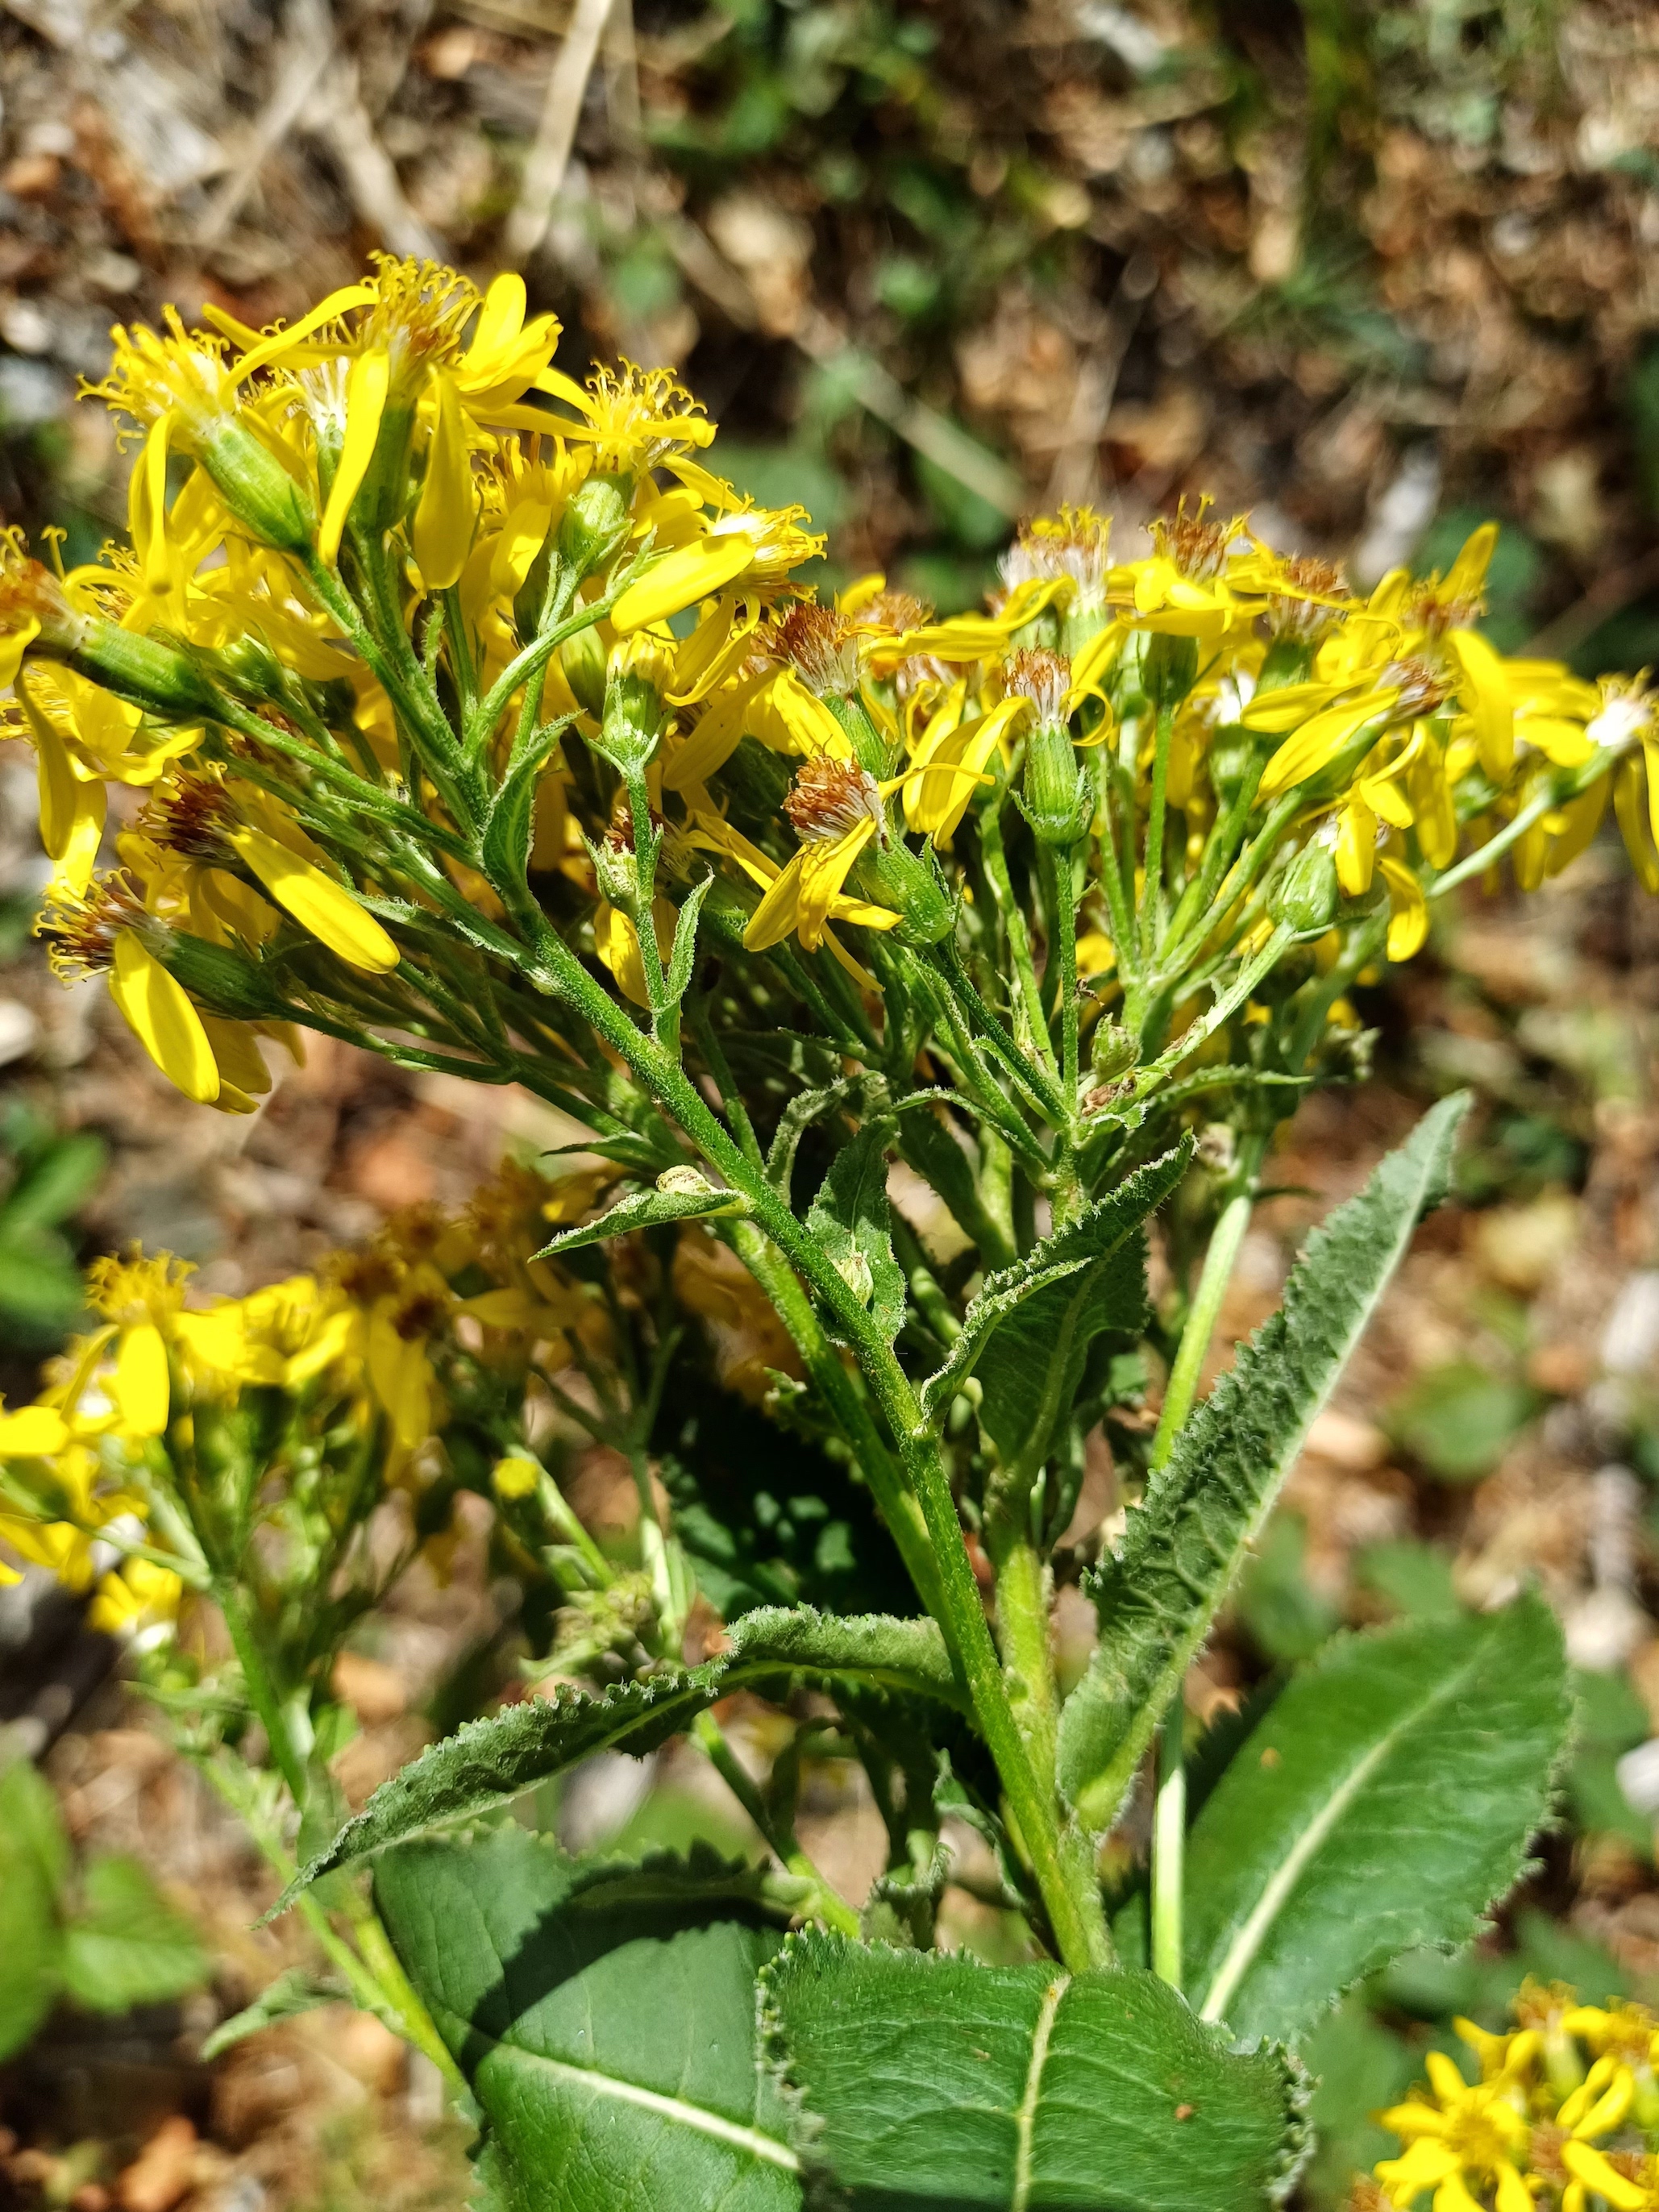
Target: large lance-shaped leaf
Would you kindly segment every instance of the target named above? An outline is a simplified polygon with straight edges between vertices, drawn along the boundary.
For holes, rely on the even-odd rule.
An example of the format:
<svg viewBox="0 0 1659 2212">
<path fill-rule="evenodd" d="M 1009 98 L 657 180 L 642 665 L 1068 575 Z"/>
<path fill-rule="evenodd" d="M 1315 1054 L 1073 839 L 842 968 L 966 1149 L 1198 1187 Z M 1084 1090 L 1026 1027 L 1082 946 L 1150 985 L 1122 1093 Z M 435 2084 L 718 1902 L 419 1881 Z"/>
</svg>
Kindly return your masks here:
<svg viewBox="0 0 1659 2212">
<path fill-rule="evenodd" d="M 969 1307 L 948 1359 L 921 1389 L 923 1410 L 937 1419 L 967 1376 L 979 1367 L 985 1394 L 981 1416 L 1008 1459 L 1049 1435 L 1070 1408 L 1091 1339 L 1103 1326 L 1138 1328 L 1145 1312 L 1144 1223 L 1179 1182 L 1191 1156 L 1191 1139 L 1186 1138 L 1176 1149 L 1133 1176 L 1073 1224 L 1042 1240 L 1025 1257 L 988 1278 Z"/>
<path fill-rule="evenodd" d="M 468 1844 L 429 1838 L 387 1855 L 376 1871 L 375 1898 L 404 1966 L 470 2082 L 487 2124 L 479 2172 L 493 2203 L 514 2212 L 799 2212 L 800 2192 L 791 2115 L 772 2075 L 758 2064 L 755 1976 L 781 1939 L 744 1902 L 737 1875 L 730 1895 L 699 1869 L 650 1864 L 630 1878 L 609 1869 L 579 1869 L 546 1841 L 510 1825 Z"/>
<path fill-rule="evenodd" d="M 815 1931 L 792 1938 L 761 1976 L 772 2051 L 804 2104 L 804 2153 L 812 2173 L 841 2191 L 835 2201 L 873 2212 L 928 2212 L 928 2208 L 1001 2208 L 1009 2212 L 1256 2212 L 1286 2191 L 1302 2148 L 1297 2083 L 1281 2054 L 1239 2055 L 1165 1984 L 1145 1972 L 1106 1971 L 1071 1977 L 1054 1964 L 990 1968 L 962 1958 L 863 1946 Z"/>
<path fill-rule="evenodd" d="M 730 1651 L 696 1669 L 667 1670 L 593 1697 L 561 1686 L 550 1698 L 529 1699 L 467 1725 L 429 1748 L 374 1793 L 364 1807 L 301 1871 L 272 1909 L 273 1917 L 322 1876 L 427 1830 L 489 1809 L 577 1761 L 609 1748 L 642 1756 L 689 1725 L 699 1713 L 741 1684 L 799 1673 L 832 1686 L 838 1679 L 966 1708 L 939 1628 L 931 1620 L 830 1616 L 805 1608 L 754 1611 L 733 1626 Z"/>
<path fill-rule="evenodd" d="M 1194 1824 L 1187 1850 L 1186 1985 L 1205 2019 L 1224 2020 L 1240 2037 L 1292 2041 L 1348 1986 L 1414 1946 L 1462 1944 L 1521 1873 L 1529 1838 L 1548 1815 L 1551 1775 L 1562 1750 L 1571 1712 L 1560 1632 L 1548 1607 L 1532 1595 L 1496 1615 L 1405 1625 L 1335 1642 L 1285 1689 L 1239 1751 Z"/>
<path fill-rule="evenodd" d="M 1133 1773 L 1316 1418 L 1369 1322 L 1423 1211 L 1444 1195 L 1465 1095 L 1437 1104 L 1401 1148 L 1383 1159 L 1361 1194 L 1339 1208 L 1313 1236 L 1287 1285 L 1283 1307 L 1261 1327 L 1182 1430 L 1170 1458 L 1130 1517 L 1120 1552 L 1091 1582 L 1102 1628 L 1099 1647 L 1061 1714 L 1059 1749 L 1060 1784 L 1086 1826 L 1105 1828 L 1115 1815 Z"/>
</svg>

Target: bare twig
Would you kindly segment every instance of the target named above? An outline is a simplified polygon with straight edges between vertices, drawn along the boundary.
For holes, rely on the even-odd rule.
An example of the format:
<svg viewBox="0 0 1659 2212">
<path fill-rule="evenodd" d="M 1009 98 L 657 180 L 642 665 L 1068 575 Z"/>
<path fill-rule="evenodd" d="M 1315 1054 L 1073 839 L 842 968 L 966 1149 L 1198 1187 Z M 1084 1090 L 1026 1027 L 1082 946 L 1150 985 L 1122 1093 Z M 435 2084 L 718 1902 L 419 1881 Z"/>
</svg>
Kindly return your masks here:
<svg viewBox="0 0 1659 2212">
<path fill-rule="evenodd" d="M 585 94 L 614 0 L 578 0 L 550 80 L 537 136 L 526 165 L 519 196 L 503 230 L 503 258 L 511 264 L 522 264 L 538 250 L 545 236 L 569 159 Z"/>
<path fill-rule="evenodd" d="M 395 169 L 377 134 L 362 99 L 359 70 L 354 58 L 338 56 L 337 77 L 325 107 L 313 125 L 337 161 L 358 215 L 379 234 L 392 253 L 434 259 L 444 258 L 441 245 L 409 205 Z"/>
<path fill-rule="evenodd" d="M 1160 270 L 1152 254 L 1139 249 L 1126 263 L 1109 301 L 1099 343 L 1084 356 L 1061 444 L 1054 463 L 1047 491 L 1048 504 L 1093 501 L 1101 493 L 1100 447 L 1122 364 L 1146 303 L 1157 286 Z"/>
<path fill-rule="evenodd" d="M 313 0 L 293 0 L 288 12 L 284 55 L 270 96 L 252 124 L 233 167 L 212 196 L 197 231 L 196 244 L 203 249 L 218 241 L 237 215 L 255 184 L 263 164 L 298 122 L 307 101 L 335 56 L 332 30 L 325 11 Z"/>
<path fill-rule="evenodd" d="M 942 415 L 911 396 L 881 364 L 859 349 L 821 312 L 809 307 L 790 336 L 813 362 L 841 377 L 859 404 L 947 474 L 1008 517 L 1022 516 L 1031 505 L 1027 486 L 1018 474 Z M 666 243 L 685 276 L 740 329 L 755 329 L 760 321 L 754 295 L 744 276 L 722 255 L 699 225 L 680 217 L 665 224 Z"/>
<path fill-rule="evenodd" d="M 1659 580 L 1659 548 L 1604 577 L 1533 636 L 1522 650 L 1528 657 L 1553 658 L 1569 655 L 1604 622 L 1623 611 Z"/>
</svg>

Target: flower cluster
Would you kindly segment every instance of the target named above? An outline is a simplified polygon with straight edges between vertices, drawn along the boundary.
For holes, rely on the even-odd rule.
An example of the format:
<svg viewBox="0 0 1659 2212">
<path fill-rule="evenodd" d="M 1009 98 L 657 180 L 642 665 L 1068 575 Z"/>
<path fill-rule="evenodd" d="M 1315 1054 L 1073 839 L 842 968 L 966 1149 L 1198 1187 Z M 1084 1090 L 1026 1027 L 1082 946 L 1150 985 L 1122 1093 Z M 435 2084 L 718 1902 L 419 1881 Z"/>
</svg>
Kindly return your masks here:
<svg viewBox="0 0 1659 2212">
<path fill-rule="evenodd" d="M 1514 2002 L 1515 2031 L 1496 2034 L 1459 2019 L 1456 2032 L 1474 2055 L 1479 2078 L 1471 2082 L 1446 2053 L 1431 2052 L 1425 2060 L 1428 2084 L 1377 2118 L 1403 2141 L 1401 2153 L 1375 2167 L 1375 2183 L 1357 2181 L 1353 2205 L 1406 2212 L 1432 2191 L 1433 2212 L 1533 2212 L 1556 2206 L 1565 2212 L 1653 2212 L 1659 2202 L 1659 2021 L 1640 2004 L 1585 2005 L 1565 1984 L 1527 1981 Z"/>
<path fill-rule="evenodd" d="M 1324 1010 L 1344 1019 L 1341 983 L 1381 951 L 1403 960 L 1425 941 L 1431 899 L 1505 859 L 1523 887 L 1564 866 L 1594 836 L 1610 796 L 1643 882 L 1659 888 L 1654 708 L 1641 682 L 1587 685 L 1559 664 L 1503 659 L 1476 627 L 1494 530 L 1478 531 L 1443 578 L 1393 574 L 1362 599 L 1324 562 L 1282 556 L 1201 504 L 1158 524 L 1148 556 L 1114 562 L 1106 519 L 1071 508 L 1022 529 L 990 611 L 945 619 L 872 575 L 825 602 L 799 572 L 823 550 L 800 508 L 759 509 L 699 459 L 714 426 L 665 372 L 600 371 L 580 387 L 551 365 L 560 331 L 504 276 L 481 297 L 453 270 L 386 259 L 291 325 L 259 333 L 210 308 L 211 330 L 119 331 L 101 396 L 142 441 L 130 486 L 130 544 L 58 577 L 9 538 L 0 549 L 0 672 L 40 761 L 42 833 L 57 872 L 40 926 L 64 973 L 98 969 L 149 1052 L 190 1098 L 246 1112 L 270 1082 L 261 1046 L 316 1027 L 415 1065 L 456 1066 L 623 1121 L 568 1018 L 574 964 L 649 1014 L 672 1043 L 697 937 L 757 957 L 856 1036 L 902 951 L 948 967 L 1024 872 L 1049 885 L 1041 955 L 1016 923 L 1006 1021 L 1026 1056 L 1048 1060 L 1059 980 L 1067 1027 L 1077 971 L 1153 1057 L 1176 1011 L 1251 965 L 1242 1007 L 1294 940 L 1319 945 L 1327 971 L 1363 939 Z M 112 871 L 97 873 L 112 788 L 123 791 Z"/>
<path fill-rule="evenodd" d="M 327 1588 L 346 1566 L 364 1571 L 363 1603 L 385 1587 L 382 1571 L 356 1554 L 367 1524 L 385 1498 L 401 1492 L 407 1526 L 397 1571 L 420 1545 L 441 1557 L 456 1473 L 434 1445 L 462 1429 L 480 1466 L 523 1449 L 531 1370 L 564 1371 L 580 1351 L 605 1352 L 611 1325 L 587 1291 L 534 1251 L 549 1224 L 591 1203 L 595 1178 L 579 1175 L 558 1185 L 509 1164 L 453 1218 L 422 1206 L 396 1215 L 365 1249 L 333 1254 L 320 1269 L 238 1297 L 191 1303 L 188 1266 L 166 1255 L 97 1261 L 88 1273 L 88 1300 L 100 1324 L 52 1363 L 36 1402 L 0 1413 L 0 1579 L 17 1578 L 4 1556 L 47 1568 L 72 1589 L 95 1588 L 93 1623 L 151 1644 L 165 1634 L 187 1589 L 210 1595 L 258 1586 L 262 1565 L 288 1594 Z"/>
</svg>

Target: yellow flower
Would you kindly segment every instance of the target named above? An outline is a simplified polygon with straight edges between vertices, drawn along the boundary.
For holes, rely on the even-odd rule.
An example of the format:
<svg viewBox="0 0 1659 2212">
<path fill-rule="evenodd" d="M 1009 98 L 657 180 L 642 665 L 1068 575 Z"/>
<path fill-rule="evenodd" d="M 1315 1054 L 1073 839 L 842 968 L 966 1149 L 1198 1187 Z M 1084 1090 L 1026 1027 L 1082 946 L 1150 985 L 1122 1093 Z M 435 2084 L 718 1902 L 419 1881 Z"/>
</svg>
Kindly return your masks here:
<svg viewBox="0 0 1659 2212">
<path fill-rule="evenodd" d="M 370 973 L 387 973 L 398 966 L 401 955 L 392 937 L 340 883 L 265 830 L 247 824 L 228 832 L 228 842 L 276 902 L 347 964 Z"/>
<path fill-rule="evenodd" d="M 881 787 L 875 778 L 854 762 L 820 757 L 805 763 L 784 805 L 801 842 L 799 849 L 770 885 L 745 929 L 744 944 L 750 950 L 761 951 L 794 933 L 806 949 L 814 951 L 823 941 L 827 922 L 835 917 L 883 931 L 896 926 L 902 916 L 884 908 L 844 896 L 842 890 L 849 873 L 868 845 L 890 837 Z"/>
<path fill-rule="evenodd" d="M 119 1570 L 103 1577 L 88 1614 L 88 1626 L 106 1635 L 132 1637 L 168 1627 L 176 1617 L 185 1586 L 178 1575 L 149 1560 L 136 1558 L 126 1560 Z"/>
<path fill-rule="evenodd" d="M 797 507 L 775 511 L 750 507 L 720 514 L 699 538 L 662 556 L 617 600 L 610 617 L 618 635 L 665 621 L 742 580 L 757 586 L 782 582 L 795 566 L 822 555 L 826 540 L 803 529 L 806 510 Z"/>
<path fill-rule="evenodd" d="M 1151 525 L 1156 552 L 1119 573 L 1129 585 L 1129 604 L 1137 629 L 1212 641 L 1255 609 L 1242 602 L 1231 582 L 1231 548 L 1246 527 L 1247 519 L 1240 514 L 1224 525 L 1207 520 L 1208 498 L 1204 498 L 1189 516 L 1183 496 L 1175 517 L 1156 520 Z"/>
<path fill-rule="evenodd" d="M 1377 2115 L 1379 2123 L 1403 2138 L 1407 2147 L 1400 2157 L 1378 2162 L 1375 2173 L 1401 2212 L 1406 2212 L 1426 2190 L 1434 2190 L 1434 2212 L 1480 2212 L 1480 2201 L 1471 2186 L 1495 2185 L 1495 2212 L 1534 2212 L 1533 2199 L 1522 2179 L 1530 2131 L 1517 2073 L 1502 2074 L 1494 2080 L 1470 2086 L 1448 2056 L 1431 2051 L 1425 2059 L 1431 2098 L 1420 2095 Z"/>
<path fill-rule="evenodd" d="M 546 425 L 562 437 L 590 442 L 597 471 L 647 471 L 664 461 L 689 480 L 693 471 L 676 461 L 684 452 L 709 445 L 716 432 L 700 406 L 668 369 L 642 369 L 625 361 L 616 372 L 602 367 L 594 371 L 586 389 L 550 368 L 535 379 L 536 386 L 578 410 L 577 422 L 549 416 Z"/>
</svg>

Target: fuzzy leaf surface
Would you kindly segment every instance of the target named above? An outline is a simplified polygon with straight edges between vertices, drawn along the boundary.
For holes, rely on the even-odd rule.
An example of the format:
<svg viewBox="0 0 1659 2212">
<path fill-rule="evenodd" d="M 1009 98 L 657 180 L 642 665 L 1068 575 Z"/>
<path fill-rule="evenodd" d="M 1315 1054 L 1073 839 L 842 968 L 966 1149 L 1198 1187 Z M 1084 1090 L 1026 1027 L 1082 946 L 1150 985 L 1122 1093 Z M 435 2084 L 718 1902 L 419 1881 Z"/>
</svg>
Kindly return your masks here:
<svg viewBox="0 0 1659 2212">
<path fill-rule="evenodd" d="M 992 1968 L 961 1957 L 863 1946 L 815 1930 L 792 1938 L 761 1976 L 771 2051 L 804 2102 L 804 2152 L 812 2172 L 860 2212 L 929 2212 L 929 2208 L 1002 2208 L 1012 2212 L 1250 2212 L 1272 2202 L 1289 2181 L 1300 2138 L 1292 2072 L 1279 2053 L 1241 2056 L 1151 1973 L 1115 1970 L 1070 1976 L 1054 1964 Z"/>
<path fill-rule="evenodd" d="M 887 1189 L 886 1123 L 869 1121 L 836 1154 L 807 1215 L 806 1230 L 871 1312 L 873 1321 L 890 1343 L 896 1338 L 905 1315 L 905 1277 L 893 1253 Z"/>
<path fill-rule="evenodd" d="M 638 1869 L 580 1869 L 545 1840 L 510 1825 L 469 1844 L 427 1838 L 389 1855 L 376 1870 L 375 1899 L 404 1966 L 472 2087 L 487 2124 L 479 2177 L 502 2212 L 798 2212 L 801 2199 L 791 2115 L 772 2075 L 758 2065 L 756 1974 L 781 1940 L 740 1894 L 749 1872 L 658 1861 Z"/>
<path fill-rule="evenodd" d="M 962 1705 L 965 1700 L 949 1665 L 941 1633 L 932 1620 L 829 1616 L 805 1608 L 766 1608 L 747 1614 L 733 1627 L 731 1650 L 696 1668 L 665 1671 L 592 1697 L 561 1686 L 551 1697 L 527 1699 L 464 1727 L 430 1747 L 373 1793 L 366 1804 L 301 1871 L 271 1911 L 280 1913 L 316 1881 L 340 1868 L 372 1856 L 426 1830 L 489 1810 L 571 1764 L 605 1749 L 643 1756 L 688 1726 L 698 1714 L 740 1684 L 802 1674 L 831 1686 L 840 1678 L 870 1688 Z"/>
<path fill-rule="evenodd" d="M 1225 2021 L 1240 2038 L 1295 2041 L 1343 1990 L 1410 1948 L 1463 1944 L 1522 1870 L 1528 1839 L 1548 1816 L 1551 1776 L 1563 1749 L 1571 1712 L 1562 1636 L 1550 1607 L 1531 1595 L 1497 1614 L 1404 1625 L 1338 1640 L 1291 1682 L 1237 1753 L 1194 1825 L 1187 1849 L 1186 1984 L 1204 2018 Z"/>
<path fill-rule="evenodd" d="M 1059 1750 L 1060 1785 L 1089 1828 L 1109 1827 L 1157 1726 L 1273 1503 L 1285 1477 L 1371 1316 L 1424 1210 L 1444 1196 L 1466 1096 L 1458 1095 L 1432 1108 L 1403 1146 L 1381 1161 L 1364 1190 L 1335 1211 L 1313 1236 L 1287 1284 L 1283 1305 L 1249 1340 L 1181 1431 L 1167 1466 L 1150 1481 L 1143 1504 L 1131 1514 L 1119 1554 L 1104 1564 L 1090 1585 L 1101 1621 L 1100 1644 L 1061 1713 Z"/>
<path fill-rule="evenodd" d="M 1006 1462 L 1040 1466 L 1075 1400 L 1091 1344 L 1103 1329 L 1138 1331 L 1146 1310 L 1145 1222 L 1184 1175 L 1192 1149 L 1188 1139 L 1170 1152 L 1138 1172 L 1073 1224 L 1043 1240 L 1026 1257 L 990 1278 L 968 1310 L 950 1358 L 924 1388 L 924 1409 L 937 1415 L 969 1371 L 977 1371 L 983 1390 L 979 1418 Z"/>
<path fill-rule="evenodd" d="M 535 1256 L 540 1258 L 560 1255 L 629 1232 L 664 1226 L 688 1220 L 744 1213 L 749 1209 L 741 1192 L 712 1187 L 701 1190 L 654 1189 L 626 1196 L 594 1221 L 560 1233 Z"/>
</svg>

